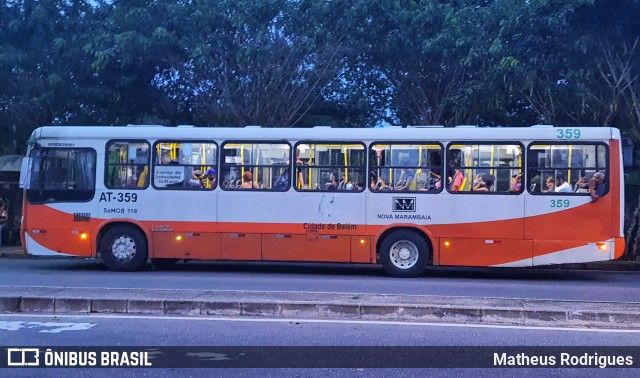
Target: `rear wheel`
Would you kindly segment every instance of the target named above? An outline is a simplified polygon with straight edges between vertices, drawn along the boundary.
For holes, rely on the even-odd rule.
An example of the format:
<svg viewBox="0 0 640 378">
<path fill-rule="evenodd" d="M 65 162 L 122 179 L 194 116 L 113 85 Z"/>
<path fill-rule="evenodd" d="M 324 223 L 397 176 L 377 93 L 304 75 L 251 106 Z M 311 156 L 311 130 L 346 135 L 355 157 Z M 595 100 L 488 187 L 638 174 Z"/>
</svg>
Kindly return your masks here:
<svg viewBox="0 0 640 378">
<path fill-rule="evenodd" d="M 112 228 L 105 233 L 101 240 L 101 246 L 100 250 L 101 256 L 105 264 L 110 270 L 117 271 L 134 271 L 139 269 L 146 263 L 148 254 L 147 249 L 147 243 L 145 238 L 139 230 L 130 226 L 121 225 Z"/>
<path fill-rule="evenodd" d="M 392 276 L 405 278 L 417 276 L 423 272 L 429 260 L 430 249 L 425 239 L 415 232 L 410 230 L 399 230 L 387 235 L 380 245 L 379 254 L 381 262 L 386 271 Z"/>
</svg>

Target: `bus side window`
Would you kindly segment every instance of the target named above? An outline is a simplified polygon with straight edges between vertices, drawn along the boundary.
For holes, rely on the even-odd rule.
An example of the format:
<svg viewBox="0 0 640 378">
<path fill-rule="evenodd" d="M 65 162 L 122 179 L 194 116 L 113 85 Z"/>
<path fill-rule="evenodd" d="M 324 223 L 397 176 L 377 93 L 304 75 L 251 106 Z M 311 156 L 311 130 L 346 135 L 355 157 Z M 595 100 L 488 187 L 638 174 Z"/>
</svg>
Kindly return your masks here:
<svg viewBox="0 0 640 378">
<path fill-rule="evenodd" d="M 442 162 L 443 148 L 441 144 L 436 142 L 416 143 L 385 143 L 381 142 L 371 144 L 369 152 L 369 189 L 374 192 L 388 192 L 393 191 L 427 193 L 437 194 L 442 190 L 443 170 Z"/>
<path fill-rule="evenodd" d="M 108 188 L 124 188 L 145 189 L 149 184 L 145 178 L 144 186 L 140 186 L 140 177 L 141 173 L 148 169 L 150 162 L 149 148 L 149 143 L 145 141 L 133 140 L 113 140 L 107 142 L 105 178 L 105 186 Z"/>
<path fill-rule="evenodd" d="M 324 142 L 326 143 L 300 143 L 296 145 L 296 169 L 295 186 L 296 190 L 303 191 L 309 190 L 320 191 L 358 192 L 364 190 L 366 184 L 365 165 L 365 145 L 358 143 Z"/>
<path fill-rule="evenodd" d="M 221 187 L 224 190 L 263 191 L 288 191 L 290 186 L 291 164 L 291 146 L 285 142 L 242 142 L 228 141 L 222 145 L 221 178 L 222 182 Z"/>
<path fill-rule="evenodd" d="M 533 142 L 527 150 L 528 167 L 527 172 L 529 178 L 528 187 L 529 193 L 536 194 L 569 195 L 588 195 L 588 180 L 596 172 L 601 172 L 606 176 L 608 175 L 607 158 L 607 149 L 604 144 L 584 143 L 579 144 L 571 143 L 558 143 L 554 144 Z"/>
</svg>

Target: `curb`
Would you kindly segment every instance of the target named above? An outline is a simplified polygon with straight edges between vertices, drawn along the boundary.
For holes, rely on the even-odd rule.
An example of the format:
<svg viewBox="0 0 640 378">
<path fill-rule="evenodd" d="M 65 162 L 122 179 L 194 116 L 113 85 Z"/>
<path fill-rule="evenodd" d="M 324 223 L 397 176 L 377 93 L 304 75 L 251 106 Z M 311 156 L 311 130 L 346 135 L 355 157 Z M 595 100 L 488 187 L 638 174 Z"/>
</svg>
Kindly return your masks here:
<svg viewBox="0 0 640 378">
<path fill-rule="evenodd" d="M 516 299 L 424 296 L 375 295 L 367 294 L 266 292 L 179 290 L 93 289 L 85 288 L 0 287 L 0 312 L 7 314 L 19 313 L 169 315 L 193 316 L 258 317 L 289 319 L 338 319 L 446 323 L 535 326 L 592 327 L 618 329 L 640 329 L 640 303 L 625 303 Z"/>
</svg>

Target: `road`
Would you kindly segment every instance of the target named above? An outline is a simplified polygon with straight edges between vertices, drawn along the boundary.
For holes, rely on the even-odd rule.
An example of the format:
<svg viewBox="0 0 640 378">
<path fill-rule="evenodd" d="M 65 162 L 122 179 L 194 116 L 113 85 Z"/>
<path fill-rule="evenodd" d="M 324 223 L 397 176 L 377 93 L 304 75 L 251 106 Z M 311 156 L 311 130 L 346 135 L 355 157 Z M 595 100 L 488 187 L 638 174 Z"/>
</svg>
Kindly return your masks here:
<svg viewBox="0 0 640 378">
<path fill-rule="evenodd" d="M 190 346 L 489 346 L 640 346 L 640 331 L 590 330 L 581 329 L 481 326 L 442 324 L 438 325 L 419 323 L 410 324 L 335 320 L 331 321 L 295 321 L 264 319 L 213 318 L 102 316 L 0 315 L 0 337 L 5 345 L 18 347 L 33 346 Z M 275 376 L 398 376 L 467 376 L 526 375 L 537 376 L 558 375 L 559 370 L 526 368 L 518 370 L 500 369 L 470 370 L 464 369 L 365 369 L 355 367 L 346 369 L 216 369 L 212 370 L 148 369 L 124 369 L 84 370 L 92 376 L 108 376 L 116 374 L 121 377 L 146 376 L 254 376 L 258 375 Z M 48 369 L 44 370 L 12 369 L 9 376 L 46 376 L 79 375 L 80 369 Z M 600 376 L 606 371 L 596 369 L 565 369 L 560 373 L 584 376 Z M 606 369 L 607 376 L 635 376 L 633 369 Z"/>
<path fill-rule="evenodd" d="M 109 272 L 99 260 L 85 259 L 20 259 L 2 258 L 0 262 L 0 285 L 7 286 L 25 285 L 32 286 L 48 286 L 157 289 L 196 289 L 219 290 L 328 292 L 487 297 L 596 301 L 640 302 L 640 272 L 585 271 L 546 269 L 457 268 L 439 267 L 430 268 L 420 277 L 413 279 L 400 279 L 389 277 L 380 267 L 372 266 L 325 264 L 194 262 L 179 264 L 171 271 L 144 271 L 129 273 Z"/>
</svg>

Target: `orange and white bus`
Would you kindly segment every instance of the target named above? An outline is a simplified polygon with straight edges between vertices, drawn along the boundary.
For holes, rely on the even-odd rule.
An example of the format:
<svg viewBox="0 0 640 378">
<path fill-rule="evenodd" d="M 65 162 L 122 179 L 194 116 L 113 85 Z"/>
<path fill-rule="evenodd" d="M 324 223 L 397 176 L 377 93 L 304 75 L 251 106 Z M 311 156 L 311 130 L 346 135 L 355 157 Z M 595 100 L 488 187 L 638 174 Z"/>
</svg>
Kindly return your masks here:
<svg viewBox="0 0 640 378">
<path fill-rule="evenodd" d="M 111 270 L 133 271 L 150 261 L 160 267 L 181 260 L 298 261 L 382 264 L 391 276 L 408 277 L 419 275 L 428 265 L 514 267 L 609 260 L 621 257 L 624 251 L 623 224 L 623 180 L 620 131 L 612 127 L 564 128 L 540 126 L 504 128 L 454 127 L 316 128 L 224 128 L 141 126 L 105 127 L 40 127 L 33 132 L 20 176 L 25 192 L 21 233 L 26 252 L 31 255 L 69 255 L 101 258 Z M 604 182 L 593 181 L 590 188 L 588 177 L 604 175 Z"/>
</svg>

